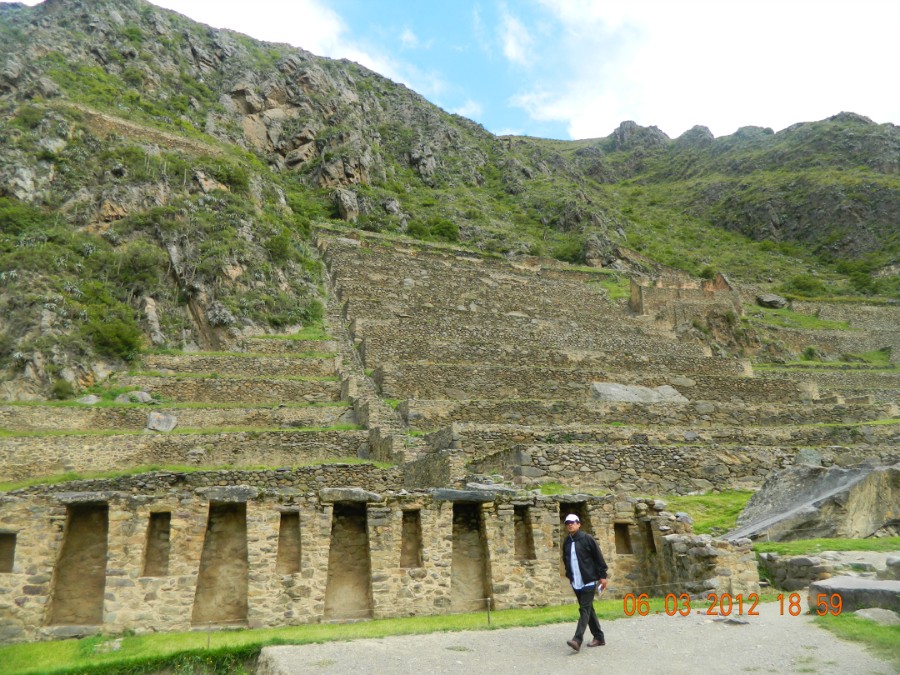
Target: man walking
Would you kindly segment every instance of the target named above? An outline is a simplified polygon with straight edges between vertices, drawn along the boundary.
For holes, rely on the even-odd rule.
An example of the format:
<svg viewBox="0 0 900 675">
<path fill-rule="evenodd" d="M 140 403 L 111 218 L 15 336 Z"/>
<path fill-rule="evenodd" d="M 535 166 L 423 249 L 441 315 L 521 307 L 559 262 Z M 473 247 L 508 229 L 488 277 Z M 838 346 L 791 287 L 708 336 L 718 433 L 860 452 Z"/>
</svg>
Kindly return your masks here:
<svg viewBox="0 0 900 675">
<path fill-rule="evenodd" d="M 567 577 L 571 583 L 579 604 L 579 618 L 574 638 L 566 643 L 576 651 L 580 650 L 583 640 L 585 628 L 589 627 L 594 639 L 589 643 L 588 647 L 605 646 L 605 639 L 593 606 L 593 597 L 598 590 L 605 590 L 607 586 L 607 566 L 598 545 L 592 536 L 580 531 L 580 518 L 575 514 L 568 514 L 565 519 L 565 525 L 568 533 L 563 546 L 563 559 Z"/>
</svg>

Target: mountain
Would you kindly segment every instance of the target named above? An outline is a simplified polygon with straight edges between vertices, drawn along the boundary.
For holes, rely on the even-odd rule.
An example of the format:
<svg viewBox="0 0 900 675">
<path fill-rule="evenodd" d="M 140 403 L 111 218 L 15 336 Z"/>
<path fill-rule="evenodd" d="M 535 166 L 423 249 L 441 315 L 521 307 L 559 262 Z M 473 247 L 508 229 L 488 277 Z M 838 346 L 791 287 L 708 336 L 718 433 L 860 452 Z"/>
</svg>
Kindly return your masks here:
<svg viewBox="0 0 900 675">
<path fill-rule="evenodd" d="M 210 28 L 140 0 L 47 0 L 39 6 L 0 5 L 0 363 L 8 377 L 92 385 L 106 360 L 110 370 L 150 346 L 216 349 L 240 335 L 287 329 L 320 319 L 324 290 L 321 264 L 310 243 L 311 224 L 336 220 L 361 229 L 454 243 L 502 256 L 547 255 L 572 263 L 607 266 L 624 274 L 653 274 L 664 265 L 707 277 L 720 270 L 739 283 L 799 296 L 841 296 L 882 301 L 900 296 L 897 261 L 900 214 L 900 129 L 849 113 L 779 131 L 748 127 L 720 139 L 699 126 L 672 140 L 657 129 L 624 122 L 606 138 L 574 141 L 495 136 L 468 119 L 442 111 L 414 92 L 352 62 L 324 59 L 290 46 L 261 42 L 235 32 Z"/>
</svg>

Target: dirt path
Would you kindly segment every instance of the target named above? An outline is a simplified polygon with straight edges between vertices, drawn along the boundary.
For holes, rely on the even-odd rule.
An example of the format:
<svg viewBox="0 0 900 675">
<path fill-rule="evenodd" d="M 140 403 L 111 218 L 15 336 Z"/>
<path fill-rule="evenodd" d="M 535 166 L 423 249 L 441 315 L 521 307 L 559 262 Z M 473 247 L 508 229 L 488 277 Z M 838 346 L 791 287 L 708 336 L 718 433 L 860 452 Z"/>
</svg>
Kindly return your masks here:
<svg viewBox="0 0 900 675">
<path fill-rule="evenodd" d="M 306 673 L 402 674 L 447 673 L 585 673 L 606 671 L 618 675 L 679 674 L 790 673 L 894 675 L 897 671 L 888 663 L 874 658 L 861 645 L 834 639 L 830 633 L 816 626 L 810 616 L 780 616 L 777 603 L 759 605 L 759 617 L 744 617 L 745 623 L 718 621 L 699 615 L 669 617 L 664 614 L 605 622 L 603 626 L 608 646 L 574 652 L 565 644 L 575 626 L 575 608 L 572 623 L 538 627 L 407 636 L 290 647 L 267 647 L 260 658 L 259 675 Z"/>
</svg>

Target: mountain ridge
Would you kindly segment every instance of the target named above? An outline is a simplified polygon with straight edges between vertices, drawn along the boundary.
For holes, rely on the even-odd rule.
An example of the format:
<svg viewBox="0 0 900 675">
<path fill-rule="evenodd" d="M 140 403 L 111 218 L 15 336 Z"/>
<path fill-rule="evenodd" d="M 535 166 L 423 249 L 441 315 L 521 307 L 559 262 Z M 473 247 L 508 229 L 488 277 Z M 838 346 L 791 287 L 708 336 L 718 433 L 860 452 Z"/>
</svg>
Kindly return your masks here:
<svg viewBox="0 0 900 675">
<path fill-rule="evenodd" d="M 323 296 L 321 265 L 308 240 L 312 222 L 342 221 L 360 229 L 457 244 L 490 254 L 551 256 L 570 263 L 600 265 L 622 275 L 654 273 L 639 257 L 695 275 L 724 271 L 736 282 L 803 297 L 842 296 L 876 302 L 900 296 L 896 269 L 900 235 L 900 129 L 848 112 L 778 131 L 749 126 L 717 139 L 700 125 L 672 140 L 658 129 L 624 122 L 606 138 L 571 141 L 492 135 L 474 121 L 444 112 L 411 90 L 348 60 L 329 60 L 288 45 L 261 42 L 231 30 L 213 29 L 140 0 L 49 0 L 35 7 L 0 5 L 0 261 L 4 270 L 0 283 L 0 358 L 14 378 L 32 365 L 43 383 L 60 376 L 89 387 L 92 358 L 132 359 L 145 347 L 176 345 L 211 349 L 237 335 L 286 329 L 318 320 Z"/>
</svg>

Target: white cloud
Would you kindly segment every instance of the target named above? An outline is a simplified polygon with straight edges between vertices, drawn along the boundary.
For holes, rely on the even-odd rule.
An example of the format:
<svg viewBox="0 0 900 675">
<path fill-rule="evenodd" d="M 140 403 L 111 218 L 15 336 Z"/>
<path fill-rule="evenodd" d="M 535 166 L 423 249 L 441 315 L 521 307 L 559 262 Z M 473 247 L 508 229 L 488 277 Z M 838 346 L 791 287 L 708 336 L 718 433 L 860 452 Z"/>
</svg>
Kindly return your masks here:
<svg viewBox="0 0 900 675">
<path fill-rule="evenodd" d="M 479 102 L 468 99 L 463 105 L 451 110 L 453 113 L 472 119 L 479 117 L 483 112 L 483 107 Z"/>
<path fill-rule="evenodd" d="M 400 40 L 401 44 L 407 48 L 414 48 L 418 46 L 419 42 L 418 38 L 413 31 L 407 28 L 401 33 Z"/>
<path fill-rule="evenodd" d="M 503 52 L 507 59 L 516 65 L 527 66 L 531 60 L 531 50 L 533 39 L 523 24 L 515 17 L 510 14 L 505 7 L 501 7 L 501 21 L 498 28 L 500 40 L 503 46 Z"/>
<path fill-rule="evenodd" d="M 884 93 L 897 59 L 895 31 L 900 22 L 900 3 L 858 0 L 854 3 L 820 0 L 813 11 L 807 3 L 685 0 L 675 3 L 646 0 L 612 3 L 601 0 L 538 0 L 558 24 L 557 42 L 561 64 L 512 100 L 537 120 L 564 122 L 572 138 L 607 136 L 622 120 L 631 119 L 643 125 L 656 125 L 674 137 L 696 124 L 708 125 L 716 135 L 730 134 L 743 125 L 771 126 L 777 130 L 796 122 L 820 119 L 848 109 L 884 122 L 900 118 L 900 99 Z"/>
</svg>

